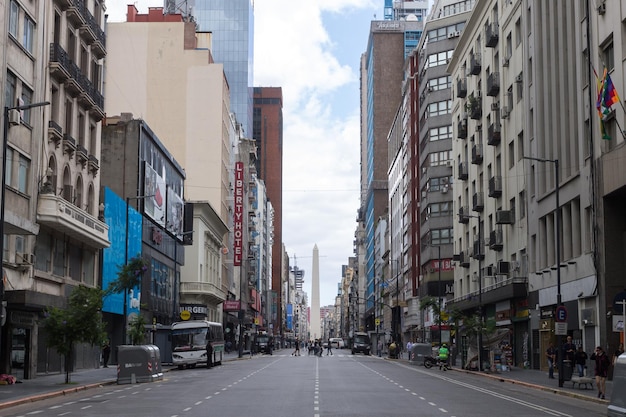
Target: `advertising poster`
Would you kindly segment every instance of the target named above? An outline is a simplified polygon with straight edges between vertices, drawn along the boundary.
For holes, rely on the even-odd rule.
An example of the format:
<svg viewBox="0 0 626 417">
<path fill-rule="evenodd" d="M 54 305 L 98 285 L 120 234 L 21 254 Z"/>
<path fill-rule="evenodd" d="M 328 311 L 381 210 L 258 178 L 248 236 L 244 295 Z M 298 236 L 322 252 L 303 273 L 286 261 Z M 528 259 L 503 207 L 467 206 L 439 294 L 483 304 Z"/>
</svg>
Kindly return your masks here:
<svg viewBox="0 0 626 417">
<path fill-rule="evenodd" d="M 161 226 L 165 227 L 165 217 L 166 191 L 165 180 L 151 167 L 146 162 L 145 166 L 144 185 L 144 196 L 150 196 L 143 199 L 144 203 L 144 210 L 145 214 Z"/>
</svg>

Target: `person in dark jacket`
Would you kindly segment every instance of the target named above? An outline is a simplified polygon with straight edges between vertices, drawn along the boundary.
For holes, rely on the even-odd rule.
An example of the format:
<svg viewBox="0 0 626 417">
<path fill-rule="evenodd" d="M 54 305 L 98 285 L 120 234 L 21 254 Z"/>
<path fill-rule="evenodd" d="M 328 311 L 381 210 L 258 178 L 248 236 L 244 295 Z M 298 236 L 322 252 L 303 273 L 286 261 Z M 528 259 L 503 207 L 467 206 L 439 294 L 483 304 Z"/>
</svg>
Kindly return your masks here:
<svg viewBox="0 0 626 417">
<path fill-rule="evenodd" d="M 595 352 L 591 355 L 590 359 L 595 361 L 595 371 L 596 383 L 598 390 L 598 398 L 605 399 L 605 395 L 606 379 L 608 375 L 609 369 L 611 362 L 607 355 L 601 346 L 597 346 Z"/>
<path fill-rule="evenodd" d="M 584 371 L 586 367 L 586 361 L 588 358 L 588 356 L 581 346 L 579 346 L 574 356 L 574 362 L 575 362 L 579 377 L 584 377 Z"/>
</svg>

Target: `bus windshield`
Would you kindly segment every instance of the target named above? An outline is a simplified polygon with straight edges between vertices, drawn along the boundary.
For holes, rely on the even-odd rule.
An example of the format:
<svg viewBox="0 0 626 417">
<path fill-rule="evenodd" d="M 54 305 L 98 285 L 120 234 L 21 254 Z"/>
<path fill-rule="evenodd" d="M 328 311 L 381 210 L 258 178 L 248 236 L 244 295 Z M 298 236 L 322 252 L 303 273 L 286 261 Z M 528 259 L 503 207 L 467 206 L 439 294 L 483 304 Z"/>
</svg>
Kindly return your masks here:
<svg viewBox="0 0 626 417">
<path fill-rule="evenodd" d="M 172 345 L 173 351 L 184 351 L 204 349 L 206 348 L 207 338 L 207 328 L 190 328 L 186 329 L 177 329 L 172 331 Z"/>
</svg>

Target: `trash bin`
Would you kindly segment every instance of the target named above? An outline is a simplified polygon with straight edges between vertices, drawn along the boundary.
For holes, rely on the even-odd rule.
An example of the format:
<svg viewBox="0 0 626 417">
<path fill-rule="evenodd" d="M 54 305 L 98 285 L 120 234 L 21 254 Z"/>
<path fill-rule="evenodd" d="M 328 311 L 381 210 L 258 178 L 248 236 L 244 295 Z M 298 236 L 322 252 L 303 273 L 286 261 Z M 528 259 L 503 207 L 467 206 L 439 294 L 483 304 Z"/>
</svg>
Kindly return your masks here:
<svg viewBox="0 0 626 417">
<path fill-rule="evenodd" d="M 573 365 L 572 361 L 568 360 L 563 360 L 563 381 L 570 381 L 572 377 L 573 373 Z"/>
<path fill-rule="evenodd" d="M 160 357 L 160 351 L 158 347 L 154 345 L 122 345 L 118 347 L 118 371 L 117 384 L 131 384 L 145 382 L 151 382 L 163 379 L 163 375 Z"/>
<path fill-rule="evenodd" d="M 411 364 L 418 365 L 423 365 L 425 357 L 433 357 L 433 349 L 431 344 L 421 343 L 414 343 L 411 348 L 409 355 L 409 360 Z"/>
</svg>

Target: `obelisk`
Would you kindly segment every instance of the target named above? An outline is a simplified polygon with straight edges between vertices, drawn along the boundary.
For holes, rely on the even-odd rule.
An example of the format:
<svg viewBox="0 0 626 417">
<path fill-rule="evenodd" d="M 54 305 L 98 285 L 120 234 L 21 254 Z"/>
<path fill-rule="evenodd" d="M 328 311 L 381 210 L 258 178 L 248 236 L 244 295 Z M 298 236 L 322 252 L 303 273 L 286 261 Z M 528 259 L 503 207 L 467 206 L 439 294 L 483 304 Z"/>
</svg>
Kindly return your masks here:
<svg viewBox="0 0 626 417">
<path fill-rule="evenodd" d="M 316 243 L 313 248 L 312 265 L 312 279 L 311 302 L 310 325 L 310 331 L 311 339 L 315 340 L 322 337 L 320 322 L 320 298 L 319 277 L 319 251 Z"/>
</svg>

